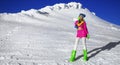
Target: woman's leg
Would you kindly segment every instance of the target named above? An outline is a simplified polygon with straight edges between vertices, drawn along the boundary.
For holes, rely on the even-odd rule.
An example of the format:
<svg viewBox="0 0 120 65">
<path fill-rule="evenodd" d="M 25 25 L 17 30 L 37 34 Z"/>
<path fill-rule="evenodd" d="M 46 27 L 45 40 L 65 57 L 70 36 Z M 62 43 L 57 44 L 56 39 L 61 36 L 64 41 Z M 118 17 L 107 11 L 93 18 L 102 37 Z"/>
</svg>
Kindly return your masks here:
<svg viewBox="0 0 120 65">
<path fill-rule="evenodd" d="M 82 38 L 83 50 L 83 56 L 84 54 L 83 60 L 86 61 L 88 60 L 87 54 L 87 50 L 86 41 L 86 37 L 84 37 Z"/>
<path fill-rule="evenodd" d="M 74 50 L 77 50 L 77 48 L 80 38 L 77 37 L 75 41 Z"/>
<path fill-rule="evenodd" d="M 86 41 L 86 37 L 83 37 L 82 39 L 83 49 L 86 50 L 87 50 Z"/>
<path fill-rule="evenodd" d="M 79 38 L 76 38 L 74 48 L 72 51 L 70 59 L 70 62 L 73 62 L 75 60 L 76 54 L 77 46 L 79 42 Z"/>
</svg>

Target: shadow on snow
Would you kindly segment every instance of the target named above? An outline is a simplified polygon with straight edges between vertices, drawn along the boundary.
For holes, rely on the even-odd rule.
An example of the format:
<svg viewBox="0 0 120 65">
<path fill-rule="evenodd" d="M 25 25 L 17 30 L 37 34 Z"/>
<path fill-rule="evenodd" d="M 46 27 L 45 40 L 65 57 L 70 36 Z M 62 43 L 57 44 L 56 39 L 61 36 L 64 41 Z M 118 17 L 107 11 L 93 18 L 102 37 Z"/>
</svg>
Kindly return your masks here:
<svg viewBox="0 0 120 65">
<path fill-rule="evenodd" d="M 107 50 L 109 51 L 110 50 L 120 44 L 120 41 L 116 42 L 111 42 L 106 45 L 102 47 L 96 48 L 88 52 L 89 55 L 90 53 L 94 52 L 96 53 L 91 54 L 88 58 L 88 60 L 93 57 L 95 56 L 102 51 Z M 76 60 L 80 59 L 80 58 L 84 56 L 82 55 L 81 55 L 77 57 Z"/>
</svg>

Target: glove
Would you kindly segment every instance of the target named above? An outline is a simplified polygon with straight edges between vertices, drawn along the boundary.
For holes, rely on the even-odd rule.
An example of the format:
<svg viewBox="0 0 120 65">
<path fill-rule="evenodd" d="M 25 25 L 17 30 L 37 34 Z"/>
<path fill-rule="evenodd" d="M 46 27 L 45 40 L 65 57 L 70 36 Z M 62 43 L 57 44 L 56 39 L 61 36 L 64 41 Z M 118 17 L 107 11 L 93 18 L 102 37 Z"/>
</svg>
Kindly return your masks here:
<svg viewBox="0 0 120 65">
<path fill-rule="evenodd" d="M 78 29 L 78 26 L 77 25 L 73 26 L 77 29 Z"/>
<path fill-rule="evenodd" d="M 89 33 L 88 35 L 87 33 L 87 39 L 91 38 L 90 37 Z"/>
</svg>

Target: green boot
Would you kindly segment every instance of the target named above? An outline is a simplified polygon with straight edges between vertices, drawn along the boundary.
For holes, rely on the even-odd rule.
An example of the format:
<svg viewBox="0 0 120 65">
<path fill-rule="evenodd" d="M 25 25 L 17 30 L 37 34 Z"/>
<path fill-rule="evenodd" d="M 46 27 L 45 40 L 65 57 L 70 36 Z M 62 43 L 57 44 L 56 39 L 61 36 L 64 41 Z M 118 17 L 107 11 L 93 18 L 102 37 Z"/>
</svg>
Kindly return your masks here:
<svg viewBox="0 0 120 65">
<path fill-rule="evenodd" d="M 83 50 L 83 56 L 84 54 L 83 59 L 85 61 L 89 60 L 88 59 L 87 54 L 87 50 Z"/>
<path fill-rule="evenodd" d="M 76 50 L 72 50 L 71 56 L 69 61 L 72 62 L 75 60 L 76 52 Z"/>
</svg>

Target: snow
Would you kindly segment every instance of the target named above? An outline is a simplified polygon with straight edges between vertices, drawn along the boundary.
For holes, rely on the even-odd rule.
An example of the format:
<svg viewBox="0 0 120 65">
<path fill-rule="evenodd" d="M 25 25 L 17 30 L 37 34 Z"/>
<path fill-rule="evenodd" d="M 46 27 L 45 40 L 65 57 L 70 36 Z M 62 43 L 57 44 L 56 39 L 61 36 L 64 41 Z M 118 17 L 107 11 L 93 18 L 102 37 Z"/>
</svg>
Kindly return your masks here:
<svg viewBox="0 0 120 65">
<path fill-rule="evenodd" d="M 42 10 L 47 10 L 45 11 L 49 10 L 48 11 L 52 10 L 56 10 L 67 9 L 81 9 L 82 8 L 82 4 L 74 2 L 71 2 L 67 4 L 63 3 L 56 4 L 52 6 L 47 6 L 41 9 Z"/>
<path fill-rule="evenodd" d="M 119 60 L 120 54 L 120 35 L 120 27 L 116 25 L 109 23 L 106 21 L 97 17 L 94 13 L 89 11 L 87 8 L 83 9 L 82 4 L 73 2 L 66 4 L 62 3 L 51 6 L 47 6 L 44 8 L 38 10 L 34 9 L 33 9 L 26 11 L 20 11 L 22 12 L 11 14 L 13 13 L 4 13 L 0 14 L 0 65 L 119 65 L 120 63 L 120 58 Z M 82 59 L 82 49 L 81 40 L 78 47 L 76 61 L 72 63 L 66 62 L 69 58 L 71 54 L 73 47 L 75 39 L 76 30 L 74 27 L 74 22 L 79 14 L 79 13 L 83 13 L 87 14 L 85 19 L 88 26 L 89 34 L 90 32 L 91 37 L 87 42 L 89 60 L 87 62 L 83 62 Z M 75 8 L 79 6 L 79 8 Z M 57 7 L 61 7 L 60 9 Z M 65 7 L 67 6 L 68 8 Z"/>
<path fill-rule="evenodd" d="M 96 15 L 96 13 L 94 12 L 91 13 L 94 15 Z"/>
</svg>

